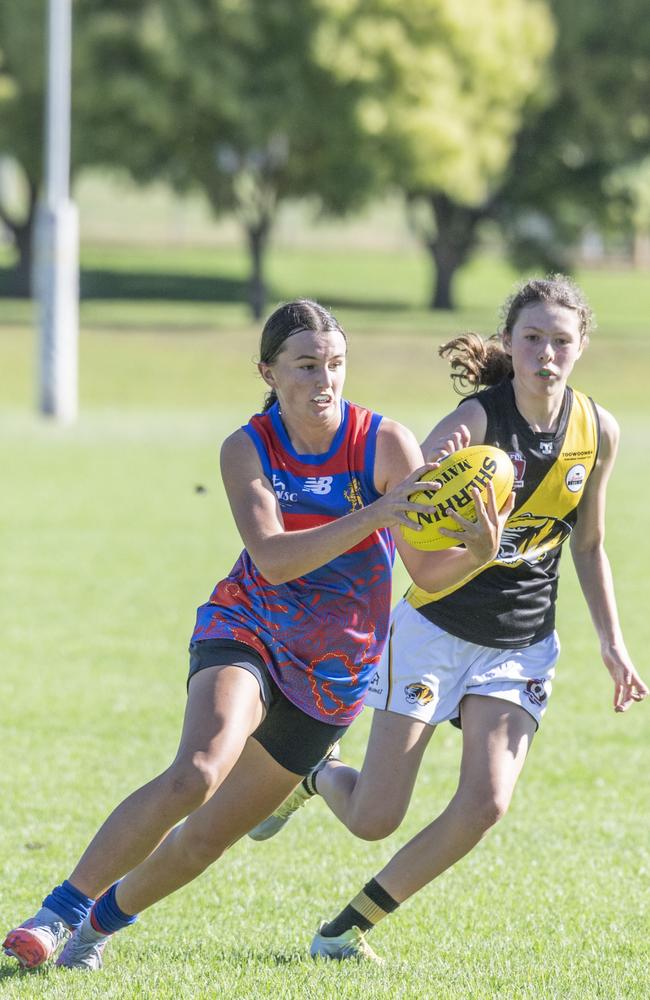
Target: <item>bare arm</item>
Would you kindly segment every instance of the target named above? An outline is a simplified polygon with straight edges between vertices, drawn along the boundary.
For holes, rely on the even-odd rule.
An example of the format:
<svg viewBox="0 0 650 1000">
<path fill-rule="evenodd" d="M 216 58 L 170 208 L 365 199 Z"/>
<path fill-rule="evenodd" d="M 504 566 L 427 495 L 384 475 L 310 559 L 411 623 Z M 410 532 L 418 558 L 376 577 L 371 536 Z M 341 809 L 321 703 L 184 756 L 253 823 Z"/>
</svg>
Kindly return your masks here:
<svg viewBox="0 0 650 1000">
<path fill-rule="evenodd" d="M 446 450 L 446 442 L 450 439 L 456 441 L 456 448 L 484 443 L 487 426 L 487 416 L 482 405 L 475 400 L 468 399 L 434 426 L 423 443 L 422 450 L 425 460 L 430 461 L 439 454 L 441 449 Z"/>
<path fill-rule="evenodd" d="M 377 449 L 376 469 L 382 465 L 379 475 L 380 491 L 385 494 L 371 504 L 324 525 L 290 532 L 285 531 L 281 510 L 272 485 L 264 474 L 258 454 L 251 440 L 244 431 L 238 430 L 225 441 L 221 453 L 221 468 L 223 480 L 236 524 L 245 546 L 258 569 L 271 584 L 280 584 L 306 574 L 323 565 L 360 542 L 375 530 L 407 522 L 404 511 L 426 511 L 426 505 L 411 503 L 407 498 L 417 489 L 419 478 L 417 471 L 422 465 L 421 452 L 411 432 L 391 421 L 382 421 Z M 389 467 L 385 459 L 389 449 L 394 461 Z"/>
<path fill-rule="evenodd" d="M 409 545 L 398 532 L 393 532 L 397 549 L 408 572 L 416 585 L 431 594 L 456 586 L 471 577 L 494 560 L 498 552 L 503 528 L 514 504 L 514 494 L 511 494 L 501 510 L 497 509 L 493 485 L 489 483 L 487 504 L 483 503 L 479 490 L 474 490 L 474 500 L 477 517 L 476 522 L 470 522 L 454 511 L 449 511 L 458 526 L 458 532 L 440 528 L 440 532 L 448 537 L 456 537 L 465 547 L 456 547 L 438 551 L 418 550 Z"/>
<path fill-rule="evenodd" d="M 619 428 L 611 414 L 599 408 L 601 427 L 600 453 L 595 468 L 589 478 L 578 511 L 578 519 L 571 537 L 571 550 L 578 578 L 600 642 L 601 655 L 614 683 L 614 709 L 619 712 L 627 710 L 634 701 L 641 701 L 649 691 L 635 669 L 625 645 L 617 611 L 611 567 L 604 547 L 606 495 L 607 484 L 615 461 L 619 438 Z"/>
<path fill-rule="evenodd" d="M 399 531 L 393 531 L 396 546 L 408 573 L 418 586 L 430 592 L 434 592 L 456 585 L 475 573 L 494 558 L 498 550 L 503 525 L 512 509 L 514 497 L 510 498 L 500 513 L 497 510 L 493 491 L 490 487 L 487 506 L 483 505 L 479 493 L 475 491 L 475 501 L 477 512 L 477 520 L 474 524 L 456 514 L 452 515 L 459 528 L 463 530 L 462 539 L 466 548 L 457 547 L 440 551 L 425 551 L 416 549 L 407 543 Z M 399 456 L 394 436 L 381 439 L 381 428 L 377 452 L 377 473 L 379 477 L 385 472 L 387 486 L 392 476 L 400 475 L 399 466 Z M 452 450 L 462 444 L 465 434 L 454 437 L 454 431 L 445 440 L 437 439 L 438 445 L 430 457 L 438 458 L 441 450 Z M 402 516 L 401 521 L 412 528 L 414 523 Z M 380 478 L 376 483 L 378 489 L 383 488 Z M 413 450 L 413 462 L 418 457 Z"/>
</svg>

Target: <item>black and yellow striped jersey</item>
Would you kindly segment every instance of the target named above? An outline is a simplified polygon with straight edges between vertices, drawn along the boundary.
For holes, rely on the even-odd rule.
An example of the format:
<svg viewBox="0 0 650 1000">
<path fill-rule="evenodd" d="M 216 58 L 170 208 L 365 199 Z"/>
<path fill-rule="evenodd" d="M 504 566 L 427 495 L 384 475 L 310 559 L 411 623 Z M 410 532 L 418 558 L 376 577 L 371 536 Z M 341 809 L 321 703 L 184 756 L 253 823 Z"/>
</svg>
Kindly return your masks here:
<svg viewBox="0 0 650 1000">
<path fill-rule="evenodd" d="M 483 405 L 487 418 L 485 443 L 502 448 L 511 456 L 515 470 L 515 505 L 504 529 L 499 552 L 495 560 L 464 584 L 431 595 L 414 585 L 407 591 L 406 600 L 429 620 L 451 634 L 480 645 L 502 648 L 522 648 L 540 640 L 553 631 L 561 549 L 577 519 L 577 510 L 587 479 L 595 465 L 599 441 L 599 421 L 593 400 L 577 391 L 566 387 L 558 428 L 554 433 L 534 432 L 517 409 L 511 379 L 469 397 Z"/>
</svg>

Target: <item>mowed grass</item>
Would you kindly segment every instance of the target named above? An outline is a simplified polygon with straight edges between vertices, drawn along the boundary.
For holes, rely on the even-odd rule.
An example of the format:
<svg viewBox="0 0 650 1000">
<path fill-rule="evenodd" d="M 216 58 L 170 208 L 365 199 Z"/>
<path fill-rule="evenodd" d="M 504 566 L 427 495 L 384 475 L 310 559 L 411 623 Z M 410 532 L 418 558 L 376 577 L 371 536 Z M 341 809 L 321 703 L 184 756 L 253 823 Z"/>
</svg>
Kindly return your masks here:
<svg viewBox="0 0 650 1000">
<path fill-rule="evenodd" d="M 259 406 L 263 389 L 254 371 L 258 332 L 238 304 L 89 301 L 82 305 L 81 416 L 74 428 L 56 428 L 31 413 L 34 345 L 25 304 L 8 302 L 0 332 L 2 513 L 0 524 L 1 675 L 0 923 L 6 929 L 36 910 L 44 893 L 67 874 L 110 807 L 168 763 L 175 750 L 184 704 L 186 647 L 195 609 L 240 551 L 217 471 L 220 440 Z M 159 905 L 110 945 L 104 971 L 95 978 L 51 969 L 29 974 L 0 959 L 0 996 L 11 998 L 258 998 L 420 997 L 459 1000 L 498 998 L 647 998 L 650 787 L 648 704 L 619 717 L 611 709 L 612 688 L 567 553 L 562 576 L 559 622 L 563 651 L 551 704 L 508 816 L 470 856 L 405 905 L 373 933 L 373 946 L 389 960 L 384 968 L 312 964 L 306 952 L 318 920 L 334 914 L 405 840 L 443 809 L 456 784 L 460 735 L 447 725 L 435 733 L 403 828 L 383 843 L 357 842 L 316 800 L 267 846 L 244 840 L 198 881 Z M 444 368 L 436 357 L 436 344 L 458 330 L 491 331 L 513 275 L 494 261 L 478 261 L 460 280 L 461 312 L 436 318 L 417 305 L 417 264 L 383 255 L 282 256 L 273 263 L 277 298 L 308 292 L 336 306 L 350 333 L 349 396 L 409 423 L 419 435 L 456 403 Z M 610 488 L 608 544 L 628 646 L 646 676 L 650 631 L 647 578 L 650 544 L 643 523 L 650 480 L 647 457 L 650 414 L 645 374 L 650 364 L 647 280 L 627 274 L 584 275 L 601 323 L 572 380 L 617 414 L 623 432 L 620 457 Z M 364 713 L 344 741 L 345 756 L 360 765 L 369 722 Z M 396 594 L 406 578 L 397 568 Z"/>
</svg>

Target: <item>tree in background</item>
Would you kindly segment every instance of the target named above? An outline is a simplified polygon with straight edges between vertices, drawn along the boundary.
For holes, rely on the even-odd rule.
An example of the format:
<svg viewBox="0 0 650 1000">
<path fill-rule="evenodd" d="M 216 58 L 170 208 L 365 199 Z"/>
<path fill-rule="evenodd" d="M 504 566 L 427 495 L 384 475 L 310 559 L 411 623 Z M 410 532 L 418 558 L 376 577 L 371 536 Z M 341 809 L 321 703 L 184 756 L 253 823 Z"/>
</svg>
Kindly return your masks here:
<svg viewBox="0 0 650 1000">
<path fill-rule="evenodd" d="M 621 201 L 609 177 L 626 165 L 638 163 L 650 153 L 650 18 L 645 0 L 628 0 L 615 6 L 604 0 L 549 0 L 557 28 L 557 41 L 546 73 L 546 102 L 540 113 L 526 120 L 517 138 L 514 154 L 495 208 L 514 262 L 522 267 L 570 268 L 575 244 L 586 228 L 606 229 L 611 222 L 611 200 Z"/>
<path fill-rule="evenodd" d="M 175 105 L 175 119 L 166 168 L 167 175 L 180 190 L 195 185 L 204 192 L 215 214 L 234 212 L 245 233 L 251 257 L 250 302 L 255 316 L 260 317 L 267 296 L 262 265 L 273 223 L 282 200 L 314 197 L 326 212 L 342 214 L 372 196 L 378 168 L 356 114 L 361 82 L 340 79 L 327 65 L 314 59 L 314 47 L 324 14 L 316 0 L 160 0 L 168 75 L 166 99 Z"/>
<path fill-rule="evenodd" d="M 627 165 L 613 171 L 606 179 L 605 187 L 608 197 L 611 223 L 616 232 L 629 233 L 633 247 L 633 261 L 636 267 L 650 267 L 650 155 L 639 162 Z"/>
<path fill-rule="evenodd" d="M 75 176 L 84 166 L 101 165 L 125 169 L 137 182 L 165 177 L 179 190 L 201 189 L 215 214 L 233 212 L 243 225 L 251 255 L 250 302 L 257 317 L 264 308 L 263 258 L 279 204 L 286 198 L 316 197 L 324 211 L 340 215 L 371 197 L 379 167 L 356 115 L 361 83 L 341 80 L 313 57 L 314 39 L 324 13 L 313 0 L 150 0 L 74 0 L 72 171 Z M 0 156 L 10 157 L 21 174 L 26 194 L 17 213 L 0 201 L 0 219 L 12 235 L 17 254 L 13 289 L 20 294 L 29 294 L 32 222 L 42 177 L 46 0 L 25 0 L 20 4 L 0 7 L 0 36 L 3 41 L 0 68 Z"/>
<path fill-rule="evenodd" d="M 233 211 L 241 221 L 251 254 L 251 305 L 258 316 L 266 299 L 262 263 L 278 207 L 285 199 L 315 198 L 325 212 L 344 214 L 390 183 L 405 193 L 413 225 L 431 254 L 436 274 L 430 304 L 450 308 L 454 276 L 474 247 L 482 220 L 498 219 L 512 256 L 521 266 L 570 267 L 570 251 L 581 231 L 623 220 L 622 208 L 639 196 L 624 169 L 650 155 L 650 23 L 643 0 L 627 0 L 615 7 L 603 0 L 475 0 L 243 0 L 74 0 L 73 172 L 87 165 L 121 167 L 139 182 L 165 177 L 180 190 L 200 188 L 216 214 Z M 31 225 L 41 180 L 46 0 L 0 4 L 0 221 L 12 235 L 17 254 L 15 290 L 27 294 L 31 267 Z M 10 158 L 21 180 L 21 196 L 10 203 L 2 184 L 2 159 Z"/>
<path fill-rule="evenodd" d="M 21 5 L 1 4 L 0 10 L 0 156 L 5 161 L 0 188 L 0 221 L 11 235 L 17 252 L 17 262 L 14 272 L 14 287 L 16 294 L 29 295 L 31 263 L 31 230 L 42 174 L 42 144 L 44 67 L 43 60 L 35 57 L 35 52 L 44 52 L 42 25 L 44 0 L 22 0 Z M 15 168 L 10 172 L 19 179 L 17 185 L 9 185 L 9 163 Z"/>
<path fill-rule="evenodd" d="M 321 33 L 320 59 L 346 80 L 363 80 L 367 87 L 360 106 L 361 118 L 389 169 L 392 183 L 406 195 L 413 225 L 432 256 L 434 276 L 431 304 L 434 309 L 452 307 L 452 280 L 457 270 L 466 260 L 475 240 L 477 224 L 486 214 L 508 166 L 516 136 L 541 83 L 545 63 L 553 44 L 553 27 L 546 5 L 540 0 L 368 0 L 320 0 L 333 16 Z"/>
<path fill-rule="evenodd" d="M 147 180 L 156 176 L 170 129 L 167 104 L 157 98 L 161 84 L 161 56 L 155 18 L 156 0 L 75 0 L 73 11 L 73 117 L 71 143 L 72 177 L 83 167 L 98 164 L 124 167 L 137 180 Z M 30 294 L 33 221 L 43 173 L 43 141 L 46 64 L 47 0 L 21 0 L 20 4 L 0 4 L 0 156 L 11 162 L 23 192 L 14 205 L 0 185 L 0 219 L 13 238 L 16 254 L 12 285 L 13 294 L 26 296 Z"/>
</svg>

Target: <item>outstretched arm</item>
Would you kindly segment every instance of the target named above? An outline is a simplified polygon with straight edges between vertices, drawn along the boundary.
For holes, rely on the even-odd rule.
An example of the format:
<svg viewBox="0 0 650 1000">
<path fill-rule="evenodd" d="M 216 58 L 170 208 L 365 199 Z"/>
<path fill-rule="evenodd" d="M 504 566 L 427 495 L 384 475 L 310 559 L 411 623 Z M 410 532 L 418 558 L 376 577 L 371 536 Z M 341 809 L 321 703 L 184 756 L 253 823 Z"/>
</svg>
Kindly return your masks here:
<svg viewBox="0 0 650 1000">
<path fill-rule="evenodd" d="M 634 701 L 642 701 L 649 692 L 634 666 L 625 645 L 617 611 L 611 567 L 604 547 L 606 495 L 607 484 L 615 461 L 619 438 L 619 428 L 612 415 L 599 407 L 601 430 L 600 451 L 596 466 L 589 478 L 578 511 L 578 520 L 571 537 L 571 549 L 578 578 L 600 642 L 601 655 L 614 683 L 614 709 L 618 712 L 625 712 Z"/>
</svg>

